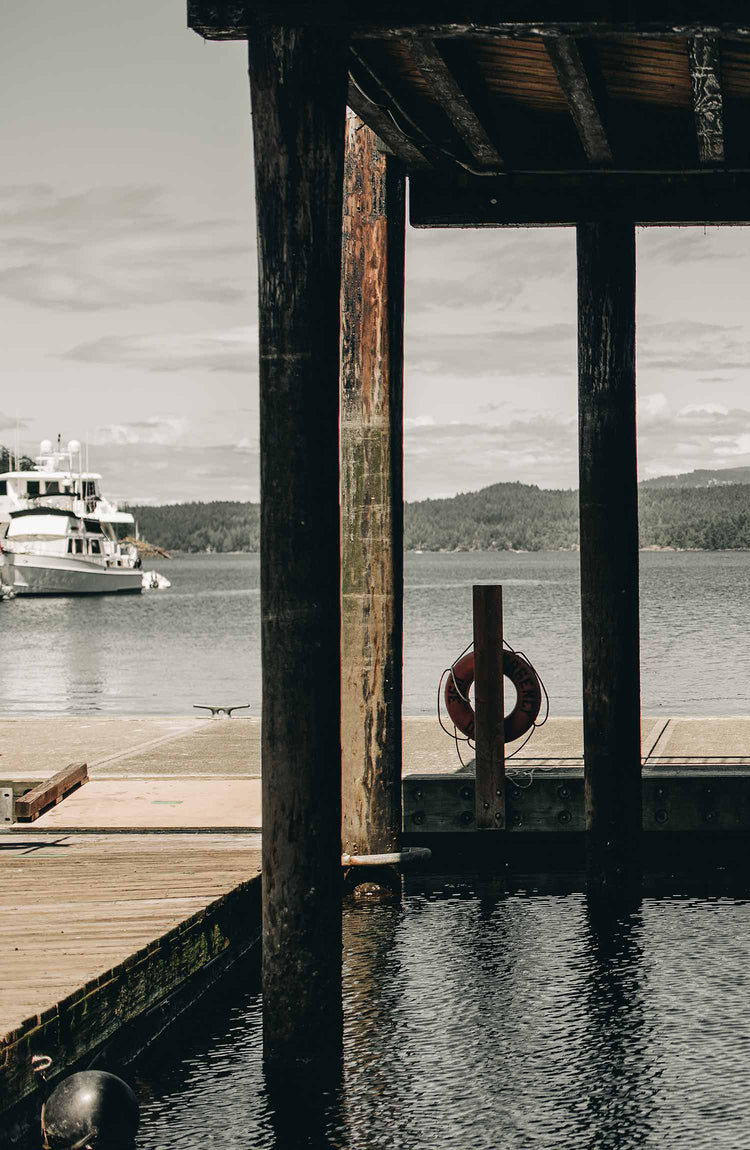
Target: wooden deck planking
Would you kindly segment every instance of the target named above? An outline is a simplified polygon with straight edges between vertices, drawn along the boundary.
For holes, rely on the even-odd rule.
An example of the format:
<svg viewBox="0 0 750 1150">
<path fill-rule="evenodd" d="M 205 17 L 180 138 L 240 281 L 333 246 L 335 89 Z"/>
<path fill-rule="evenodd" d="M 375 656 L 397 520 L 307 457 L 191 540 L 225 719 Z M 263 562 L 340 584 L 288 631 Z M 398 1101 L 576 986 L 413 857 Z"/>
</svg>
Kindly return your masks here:
<svg viewBox="0 0 750 1150">
<path fill-rule="evenodd" d="M 69 836 L 63 840 L 26 832 L 25 839 L 56 843 L 18 857 L 16 851 L 0 851 L 0 1034 L 7 1033 L 31 1017 L 39 1015 L 93 979 L 147 947 L 235 887 L 261 872 L 258 836 L 211 835 L 125 836 Z"/>
<path fill-rule="evenodd" d="M 165 831 L 201 830 L 235 828 L 250 831 L 260 830 L 261 822 L 260 778 L 131 778 L 97 778 L 37 819 L 34 826 L 52 831 L 139 830 L 159 829 Z M 21 835 L 24 827 L 13 828 Z"/>
</svg>

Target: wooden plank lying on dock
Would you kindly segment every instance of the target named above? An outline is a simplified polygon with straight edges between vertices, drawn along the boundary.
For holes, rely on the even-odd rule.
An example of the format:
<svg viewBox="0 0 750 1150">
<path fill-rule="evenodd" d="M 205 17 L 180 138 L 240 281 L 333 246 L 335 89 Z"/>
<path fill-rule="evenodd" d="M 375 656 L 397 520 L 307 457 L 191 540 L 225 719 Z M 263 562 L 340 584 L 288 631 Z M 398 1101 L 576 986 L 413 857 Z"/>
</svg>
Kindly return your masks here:
<svg viewBox="0 0 750 1150">
<path fill-rule="evenodd" d="M 37 1053 L 50 1054 L 57 1072 L 70 1067 L 165 999 L 214 960 L 243 952 L 257 938 L 260 922 L 259 886 L 260 844 L 258 836 L 55 836 L 34 831 L 0 838 L 0 1037 L 0 1114 L 36 1089 L 30 1058 Z"/>
<path fill-rule="evenodd" d="M 33 788 L 15 801 L 15 817 L 18 822 L 30 822 L 38 819 L 41 814 L 56 805 L 88 781 L 87 763 L 69 764 L 49 779 Z"/>
</svg>

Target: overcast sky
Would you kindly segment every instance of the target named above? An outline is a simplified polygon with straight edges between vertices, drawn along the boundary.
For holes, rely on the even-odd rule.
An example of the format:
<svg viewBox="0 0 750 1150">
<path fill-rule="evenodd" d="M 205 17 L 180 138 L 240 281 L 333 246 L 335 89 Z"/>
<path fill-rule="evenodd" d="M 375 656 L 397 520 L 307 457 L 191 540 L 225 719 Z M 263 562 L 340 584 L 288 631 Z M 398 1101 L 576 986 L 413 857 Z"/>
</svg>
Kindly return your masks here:
<svg viewBox="0 0 750 1150">
<path fill-rule="evenodd" d="M 0 401 L 0 442 L 11 443 L 19 420 L 22 446 L 32 451 L 43 437 L 89 438 L 92 464 L 105 475 L 105 492 L 135 501 L 258 497 L 258 434 L 256 261 L 246 44 L 206 44 L 186 28 L 185 0 L 29 0 L 5 6 L 1 46 L 0 314 L 3 386 Z M 409 232 L 407 249 L 406 498 L 447 495 L 507 479 L 559 487 L 576 485 L 575 244 L 571 230 Z M 639 457 L 642 477 L 706 467 L 750 465 L 750 236 L 746 229 L 652 229 L 638 232 Z"/>
</svg>

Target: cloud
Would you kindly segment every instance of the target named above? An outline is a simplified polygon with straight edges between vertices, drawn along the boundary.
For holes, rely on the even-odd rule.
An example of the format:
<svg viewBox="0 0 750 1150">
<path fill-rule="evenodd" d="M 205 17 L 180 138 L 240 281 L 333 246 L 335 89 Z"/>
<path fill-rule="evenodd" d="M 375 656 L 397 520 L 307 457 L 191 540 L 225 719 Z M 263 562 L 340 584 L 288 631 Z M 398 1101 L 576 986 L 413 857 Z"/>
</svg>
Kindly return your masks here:
<svg viewBox="0 0 750 1150">
<path fill-rule="evenodd" d="M 253 228 L 230 220 L 180 220 L 161 189 L 152 187 L 117 187 L 93 189 L 63 196 L 44 184 L 23 188 L 0 188 L 0 295 L 14 301 L 60 311 L 82 312 L 122 309 L 181 301 L 226 304 L 247 298 L 254 291 Z"/>
<path fill-rule="evenodd" d="M 477 489 L 495 482 L 516 480 L 554 487 L 571 487 L 577 483 L 577 430 L 575 417 L 544 416 L 516 419 L 501 424 L 473 423 L 462 422 L 418 425 L 407 428 L 405 439 L 405 467 L 407 498 L 417 499 L 453 494 L 457 491 Z"/>
<path fill-rule="evenodd" d="M 409 327 L 406 358 L 407 369 L 428 374 L 452 375 L 456 378 L 554 376 L 576 374 L 576 329 L 573 323 L 557 322 L 501 326 L 496 320 L 474 314 L 447 313 L 429 317 L 424 315 Z"/>
<path fill-rule="evenodd" d="M 0 414 L 0 431 L 3 431 L 17 428 L 15 427 L 24 428 L 28 426 L 29 420 L 7 416 L 1 413 Z"/>
<path fill-rule="evenodd" d="M 637 355 L 639 368 L 701 372 L 711 372 L 723 368 L 745 368 L 750 362 L 750 343 L 745 326 L 691 321 L 660 321 L 651 316 L 640 319 L 637 331 Z"/>
<path fill-rule="evenodd" d="M 643 477 L 677 473 L 701 468 L 716 469 L 750 463 L 750 410 L 711 403 L 685 405 L 675 412 L 668 403 L 662 407 L 657 415 L 643 420 L 640 413 L 643 405 L 643 400 L 639 404 L 639 456 L 640 470 Z"/>
<path fill-rule="evenodd" d="M 96 428 L 92 436 L 92 442 L 101 445 L 174 445 L 184 438 L 188 429 L 188 421 L 184 417 L 164 416 L 153 416 L 143 420 L 117 424 L 110 424 Z"/>
<path fill-rule="evenodd" d="M 75 346 L 64 354 L 64 358 L 90 363 L 109 364 L 156 372 L 181 372 L 199 370 L 214 372 L 242 373 L 249 376 L 257 373 L 257 356 L 258 336 L 256 327 L 250 325 L 233 329 L 202 332 L 170 333 L 136 336 L 107 336 Z"/>
<path fill-rule="evenodd" d="M 676 267 L 701 261 L 733 261 L 746 258 L 750 252 L 750 244 L 739 228 L 692 226 L 690 227 L 650 228 L 638 229 L 638 258 L 649 265 L 658 263 Z"/>
</svg>

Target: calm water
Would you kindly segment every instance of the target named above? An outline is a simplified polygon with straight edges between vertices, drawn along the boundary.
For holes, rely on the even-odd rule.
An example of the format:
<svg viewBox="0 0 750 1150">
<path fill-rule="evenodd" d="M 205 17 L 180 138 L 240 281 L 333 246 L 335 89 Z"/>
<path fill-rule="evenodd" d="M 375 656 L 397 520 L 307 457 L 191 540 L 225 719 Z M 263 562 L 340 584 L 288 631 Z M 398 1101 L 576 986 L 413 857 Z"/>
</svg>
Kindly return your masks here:
<svg viewBox="0 0 750 1150">
<path fill-rule="evenodd" d="M 5 714 L 187 714 L 195 702 L 251 703 L 251 713 L 260 714 L 259 567 L 257 555 L 195 555 L 158 562 L 172 582 L 171 590 L 134 597 L 69 599 L 20 599 L 0 605 L 3 645 L 0 663 L 0 694 Z M 503 583 L 506 638 L 531 658 L 549 689 L 553 715 L 579 714 L 581 687 L 578 554 L 424 554 L 406 556 L 404 710 L 409 715 L 433 714 L 439 676 L 471 639 L 471 584 L 477 581 Z M 643 708 L 646 713 L 750 715 L 750 553 L 722 553 L 646 553 L 641 555 L 641 615 Z"/>
<path fill-rule="evenodd" d="M 268 1095 L 260 1061 L 261 1023 L 259 995 L 253 992 L 212 1008 L 165 1058 L 163 1051 L 142 1069 L 138 1088 L 143 1104 L 139 1150 L 214 1147 L 235 1150 L 313 1146 L 358 1150 L 505 1150 L 583 1150 L 646 1148 L 739 1150 L 750 1145 L 750 1016 L 746 1004 L 750 996 L 750 903 L 728 898 L 649 898 L 620 918 L 596 919 L 582 894 L 544 895 L 531 888 L 507 893 L 500 881 L 420 880 L 399 908 L 369 906 L 345 909 L 345 1065 L 341 1089 L 320 1112 L 296 1094 L 281 1099 Z"/>
</svg>

